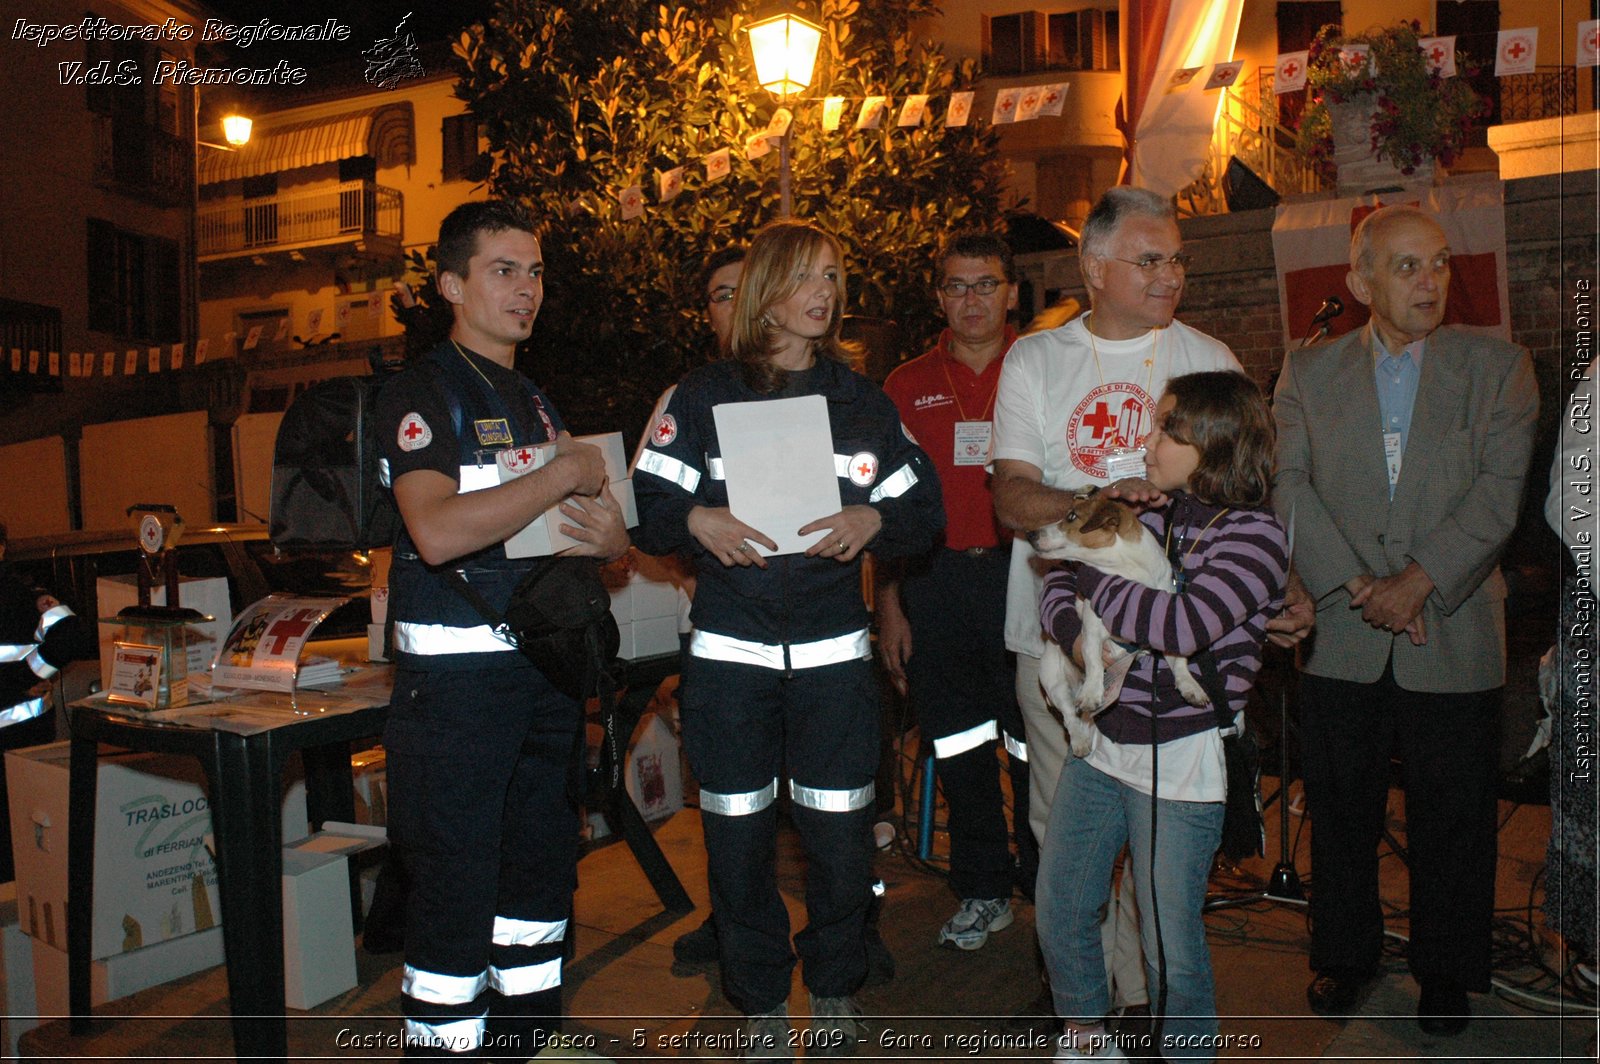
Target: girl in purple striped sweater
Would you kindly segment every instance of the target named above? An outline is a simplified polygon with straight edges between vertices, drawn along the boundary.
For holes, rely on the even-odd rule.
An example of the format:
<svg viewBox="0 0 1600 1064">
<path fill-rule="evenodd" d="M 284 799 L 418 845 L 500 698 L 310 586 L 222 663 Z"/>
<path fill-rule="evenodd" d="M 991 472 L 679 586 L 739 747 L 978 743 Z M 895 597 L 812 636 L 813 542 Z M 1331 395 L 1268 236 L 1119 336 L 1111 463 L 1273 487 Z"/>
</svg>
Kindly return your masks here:
<svg viewBox="0 0 1600 1064">
<path fill-rule="evenodd" d="M 1146 508 L 1140 518 L 1166 546 L 1180 587 L 1173 592 L 1155 590 L 1085 565 L 1055 570 L 1046 580 L 1040 606 L 1043 628 L 1061 645 L 1081 654 L 1076 598 L 1086 595 L 1116 641 L 1156 651 L 1137 655 L 1115 703 L 1098 717 L 1092 752 L 1064 766 L 1044 842 L 1037 885 L 1037 923 L 1058 1014 L 1067 1020 L 1054 1060 L 1060 1062 L 1160 1054 L 1166 1059 L 1212 1060 L 1219 1045 L 1212 974 L 1202 915 L 1207 878 L 1220 840 L 1226 784 L 1223 751 L 1212 706 L 1191 707 L 1177 691 L 1163 653 L 1195 657 L 1210 651 L 1233 711 L 1240 715 L 1260 664 L 1266 622 L 1282 608 L 1288 569 L 1288 548 L 1283 528 L 1268 506 L 1273 450 L 1272 417 L 1257 386 L 1234 372 L 1205 372 L 1172 378 L 1155 412 L 1154 429 L 1145 441 L 1147 479 L 1123 480 L 1104 490 Z M 1157 1046 L 1121 1046 L 1102 1024 L 1109 1004 L 1102 955 L 1100 915 L 1108 899 L 1114 862 L 1126 844 L 1140 908 L 1148 982 L 1154 993 L 1159 984 L 1159 961 L 1164 955 L 1167 991 Z"/>
</svg>

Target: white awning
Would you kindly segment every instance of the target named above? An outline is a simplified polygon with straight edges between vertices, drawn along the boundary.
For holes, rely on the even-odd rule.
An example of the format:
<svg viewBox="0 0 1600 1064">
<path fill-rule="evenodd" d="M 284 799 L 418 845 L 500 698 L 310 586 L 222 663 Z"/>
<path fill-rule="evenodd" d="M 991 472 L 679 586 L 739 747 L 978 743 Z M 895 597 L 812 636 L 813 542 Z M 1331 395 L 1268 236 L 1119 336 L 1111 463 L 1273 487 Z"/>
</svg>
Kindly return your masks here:
<svg viewBox="0 0 1600 1064">
<path fill-rule="evenodd" d="M 375 156 L 379 167 L 410 164 L 415 162 L 413 107 L 408 100 L 381 107 L 324 118 L 271 125 L 270 117 L 256 123 L 249 143 L 234 151 L 200 148 L 199 183 L 214 184 L 230 180 L 264 175 L 367 155 Z"/>
</svg>

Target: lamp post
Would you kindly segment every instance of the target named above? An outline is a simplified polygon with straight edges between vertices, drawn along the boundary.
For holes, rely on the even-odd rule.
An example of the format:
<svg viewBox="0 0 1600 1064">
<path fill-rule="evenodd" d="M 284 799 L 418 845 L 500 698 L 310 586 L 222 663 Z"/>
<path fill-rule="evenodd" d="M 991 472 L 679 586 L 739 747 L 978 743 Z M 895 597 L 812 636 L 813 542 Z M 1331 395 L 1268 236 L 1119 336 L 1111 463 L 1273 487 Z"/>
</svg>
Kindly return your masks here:
<svg viewBox="0 0 1600 1064">
<path fill-rule="evenodd" d="M 806 89 L 810 85 L 822 33 L 821 27 L 791 12 L 784 11 L 751 23 L 748 31 L 759 83 L 778 98 L 780 103 Z M 780 216 L 787 219 L 792 213 L 790 145 L 792 122 L 779 139 L 780 187 Z"/>
<path fill-rule="evenodd" d="M 231 112 L 220 120 L 225 143 L 217 143 L 201 139 L 200 90 L 198 86 L 193 89 L 194 145 L 189 219 L 188 290 L 188 339 L 191 344 L 197 344 L 199 336 L 199 245 L 200 233 L 199 214 L 200 158 L 203 149 L 235 151 L 247 144 L 250 138 L 253 124 L 252 119 Z"/>
</svg>

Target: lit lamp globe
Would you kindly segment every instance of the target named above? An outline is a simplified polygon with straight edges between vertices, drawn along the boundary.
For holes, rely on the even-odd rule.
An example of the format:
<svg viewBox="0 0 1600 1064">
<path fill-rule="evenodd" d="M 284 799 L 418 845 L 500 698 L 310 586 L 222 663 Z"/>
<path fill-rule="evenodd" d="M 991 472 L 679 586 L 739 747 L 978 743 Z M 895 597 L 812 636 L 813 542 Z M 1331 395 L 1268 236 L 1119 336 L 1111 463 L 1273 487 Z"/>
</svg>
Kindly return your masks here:
<svg viewBox="0 0 1600 1064">
<path fill-rule="evenodd" d="M 235 147 L 240 147 L 246 144 L 250 139 L 253 122 L 250 118 L 236 114 L 230 114 L 222 118 L 222 126 L 226 142 Z"/>
<path fill-rule="evenodd" d="M 781 99 L 801 92 L 810 85 L 822 33 L 821 27 L 795 14 L 781 13 L 752 23 L 748 29 L 758 82 Z"/>
</svg>

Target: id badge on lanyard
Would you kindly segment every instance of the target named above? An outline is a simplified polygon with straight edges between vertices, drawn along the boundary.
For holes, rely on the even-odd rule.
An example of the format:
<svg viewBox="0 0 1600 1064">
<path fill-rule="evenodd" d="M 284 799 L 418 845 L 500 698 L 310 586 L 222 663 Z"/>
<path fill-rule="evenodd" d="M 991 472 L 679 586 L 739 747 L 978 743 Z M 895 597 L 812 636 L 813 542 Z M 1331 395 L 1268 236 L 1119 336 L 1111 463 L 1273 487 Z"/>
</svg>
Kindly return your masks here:
<svg viewBox="0 0 1600 1064">
<path fill-rule="evenodd" d="M 958 467 L 965 466 L 983 466 L 988 464 L 992 450 L 993 434 L 993 421 L 956 421 L 954 425 L 954 465 Z"/>
</svg>

